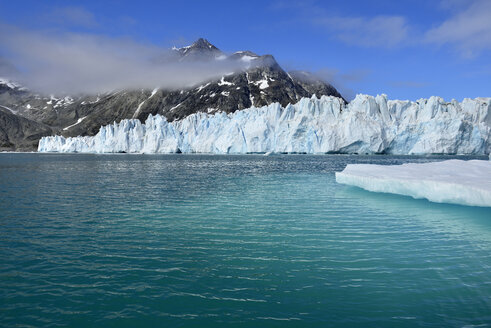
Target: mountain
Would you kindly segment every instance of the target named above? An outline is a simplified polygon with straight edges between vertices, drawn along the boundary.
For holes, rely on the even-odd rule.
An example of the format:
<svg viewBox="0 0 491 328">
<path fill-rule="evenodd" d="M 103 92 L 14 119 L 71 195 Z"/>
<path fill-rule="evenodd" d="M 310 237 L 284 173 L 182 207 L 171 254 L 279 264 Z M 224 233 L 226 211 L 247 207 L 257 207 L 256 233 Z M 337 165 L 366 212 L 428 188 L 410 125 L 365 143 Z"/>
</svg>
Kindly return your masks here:
<svg viewBox="0 0 491 328">
<path fill-rule="evenodd" d="M 259 108 L 251 108 L 230 114 L 218 113 L 211 115 L 203 113 L 193 114 L 180 121 L 168 122 L 162 115 L 149 116 L 144 125 L 138 120 L 124 120 L 119 123 L 106 126 L 94 137 L 65 138 L 60 136 L 42 138 L 39 145 L 39 151 L 54 152 L 87 152 L 97 153 L 108 152 L 163 153 L 301 153 L 420 154 L 467 154 L 486 155 L 491 152 L 491 98 L 466 99 L 461 102 L 453 101 L 449 103 L 438 97 L 414 101 L 388 100 L 385 95 L 377 96 L 358 95 L 353 101 L 346 105 L 342 99 L 330 96 L 303 98 L 296 104 L 283 107 L 277 103 Z"/>
<path fill-rule="evenodd" d="M 36 149 L 40 138 L 54 133 L 56 132 L 47 125 L 30 120 L 16 114 L 5 108 L 0 105 L 0 151 L 9 150 L 27 151 Z"/>
<path fill-rule="evenodd" d="M 161 115 L 170 121 L 182 119 L 196 112 L 212 113 L 221 112 L 230 113 L 252 107 L 261 107 L 277 102 L 284 106 L 298 102 L 303 97 L 330 95 L 342 98 L 338 91 L 331 85 L 306 72 L 287 72 L 281 68 L 272 55 L 258 55 L 250 51 L 239 51 L 229 55 L 224 53 L 205 39 L 201 38 L 189 46 L 171 49 L 173 56 L 165 60 L 174 60 L 182 63 L 220 61 L 225 60 L 241 64 L 244 69 L 180 90 L 155 89 L 151 90 L 122 90 L 96 95 L 64 96 L 48 96 L 40 95 L 5 80 L 0 80 L 0 106 L 11 109 L 13 114 L 49 127 L 55 133 L 65 136 L 94 136 L 102 126 L 126 119 L 137 118 L 143 123 L 149 115 Z M 10 149 L 17 149 L 17 143 L 13 141 Z M 0 130 L 7 130 L 8 128 L 0 122 Z M 8 137 L 12 140 L 17 140 L 16 137 Z"/>
<path fill-rule="evenodd" d="M 176 51 L 179 56 L 181 61 L 186 60 L 193 60 L 214 59 L 218 58 L 224 55 L 218 48 L 211 44 L 208 40 L 200 38 L 192 44 L 192 45 L 180 48 L 173 48 L 172 50 Z"/>
</svg>

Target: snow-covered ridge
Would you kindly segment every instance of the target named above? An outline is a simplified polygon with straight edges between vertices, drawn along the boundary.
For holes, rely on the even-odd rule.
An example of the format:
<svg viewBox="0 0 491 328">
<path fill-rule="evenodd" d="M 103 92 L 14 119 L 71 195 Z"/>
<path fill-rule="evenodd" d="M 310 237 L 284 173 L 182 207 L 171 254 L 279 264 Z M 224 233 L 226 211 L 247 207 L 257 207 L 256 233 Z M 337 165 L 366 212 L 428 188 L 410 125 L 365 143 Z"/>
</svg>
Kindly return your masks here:
<svg viewBox="0 0 491 328">
<path fill-rule="evenodd" d="M 449 161 L 426 163 L 411 163 L 400 165 L 349 164 L 342 172 L 336 172 L 336 182 L 356 186 L 371 191 L 397 194 L 427 199 L 434 202 L 491 207 L 491 161 L 481 160 L 464 161 L 460 160 L 447 160 Z"/>
<path fill-rule="evenodd" d="M 0 85 L 6 85 L 8 88 L 13 89 L 23 90 L 27 90 L 28 89 L 24 87 L 17 83 L 5 78 L 0 77 Z"/>
<path fill-rule="evenodd" d="M 149 116 L 144 124 L 135 119 L 123 121 L 102 127 L 96 136 L 65 138 L 61 136 L 45 137 L 40 140 L 38 152 L 78 152 L 101 153 L 123 152 L 134 153 L 260 153 L 275 152 L 326 153 L 331 152 L 354 153 L 421 154 L 434 153 L 457 154 L 489 154 L 491 149 L 491 98 L 464 99 L 461 103 L 454 100 L 449 103 L 438 97 L 415 101 L 388 100 L 385 95 L 376 96 L 359 95 L 346 106 L 342 99 L 330 96 L 303 98 L 296 104 L 283 108 L 277 103 L 260 108 L 253 107 L 230 114 L 218 113 L 212 115 L 204 113 L 193 114 L 179 121 L 169 122 L 161 115 Z"/>
</svg>

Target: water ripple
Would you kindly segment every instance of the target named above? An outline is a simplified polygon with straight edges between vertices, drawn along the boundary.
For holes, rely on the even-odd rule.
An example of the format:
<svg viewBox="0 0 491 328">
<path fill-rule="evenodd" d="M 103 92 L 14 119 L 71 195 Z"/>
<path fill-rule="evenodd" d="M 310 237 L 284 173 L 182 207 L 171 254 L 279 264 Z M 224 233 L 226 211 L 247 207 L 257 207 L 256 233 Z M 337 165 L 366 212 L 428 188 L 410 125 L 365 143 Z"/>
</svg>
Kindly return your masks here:
<svg viewBox="0 0 491 328">
<path fill-rule="evenodd" d="M 392 327 L 491 326 L 491 212 L 487 209 L 431 203 L 400 196 L 376 194 L 336 184 L 333 175 L 348 163 L 397 163 L 437 160 L 441 157 L 337 156 L 162 156 L 11 154 L 0 154 L 0 326 L 195 326 L 204 327 L 229 326 L 260 327 L 297 326 Z"/>
</svg>

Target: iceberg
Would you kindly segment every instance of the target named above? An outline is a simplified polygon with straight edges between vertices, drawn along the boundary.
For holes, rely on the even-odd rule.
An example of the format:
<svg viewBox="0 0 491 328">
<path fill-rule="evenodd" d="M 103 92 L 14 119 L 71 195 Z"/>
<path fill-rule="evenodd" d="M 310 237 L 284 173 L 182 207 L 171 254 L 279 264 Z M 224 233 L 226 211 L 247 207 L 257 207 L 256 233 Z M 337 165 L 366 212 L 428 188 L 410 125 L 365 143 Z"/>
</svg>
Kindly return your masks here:
<svg viewBox="0 0 491 328">
<path fill-rule="evenodd" d="M 468 161 L 458 160 L 449 160 L 441 162 L 415 163 L 396 165 L 350 164 L 341 172 L 336 172 L 336 182 L 359 187 L 369 191 L 398 194 L 417 198 L 424 198 L 432 202 L 447 203 L 475 206 L 491 207 L 491 161 L 483 160 L 472 160 Z"/>
<path fill-rule="evenodd" d="M 149 115 L 144 124 L 135 118 L 101 127 L 95 136 L 68 137 L 58 136 L 45 137 L 40 140 L 38 148 L 39 152 L 134 153 L 293 153 L 424 154 L 432 153 L 447 154 L 489 154 L 491 149 L 491 98 L 465 99 L 461 102 L 445 102 L 442 98 L 434 97 L 415 101 L 388 100 L 386 95 L 371 96 L 359 95 L 347 105 L 342 99 L 330 96 L 303 98 L 297 103 L 283 107 L 276 103 L 259 108 L 253 107 L 228 114 L 221 112 L 215 114 L 195 113 L 181 120 L 169 122 L 161 115 Z"/>
</svg>

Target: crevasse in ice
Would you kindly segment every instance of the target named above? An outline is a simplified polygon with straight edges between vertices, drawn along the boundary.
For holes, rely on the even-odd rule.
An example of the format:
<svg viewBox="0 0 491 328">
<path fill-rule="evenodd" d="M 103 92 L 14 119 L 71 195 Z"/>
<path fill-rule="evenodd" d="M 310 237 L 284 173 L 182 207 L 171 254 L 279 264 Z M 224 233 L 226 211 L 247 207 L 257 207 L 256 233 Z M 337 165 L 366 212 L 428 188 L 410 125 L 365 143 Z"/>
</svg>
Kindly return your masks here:
<svg viewBox="0 0 491 328">
<path fill-rule="evenodd" d="M 276 152 L 327 153 L 331 152 L 352 153 L 421 154 L 435 153 L 458 154 L 489 154 L 491 149 L 491 98 L 465 99 L 461 102 L 445 102 L 442 98 L 434 97 L 417 101 L 388 100 L 386 95 L 371 96 L 358 94 L 347 106 L 342 99 L 330 96 L 303 98 L 296 104 L 283 107 L 276 103 L 260 108 L 253 107 L 230 114 L 218 113 L 211 115 L 203 113 L 193 114 L 179 121 L 169 122 L 161 115 L 149 116 L 144 124 L 134 118 L 102 127 L 94 137 L 70 137 L 54 136 L 42 138 L 39 143 L 38 152 L 70 152 L 111 153 L 115 152 L 142 153 L 262 153 Z"/>
</svg>

